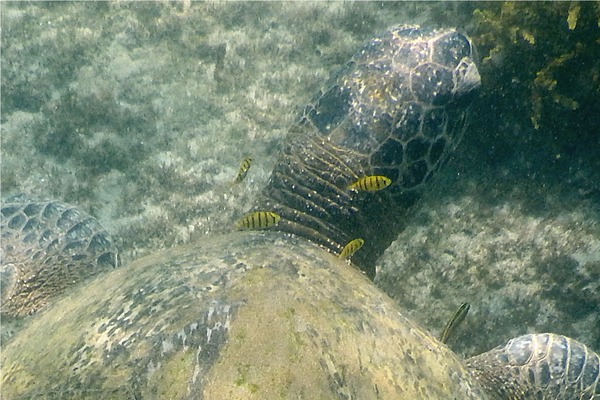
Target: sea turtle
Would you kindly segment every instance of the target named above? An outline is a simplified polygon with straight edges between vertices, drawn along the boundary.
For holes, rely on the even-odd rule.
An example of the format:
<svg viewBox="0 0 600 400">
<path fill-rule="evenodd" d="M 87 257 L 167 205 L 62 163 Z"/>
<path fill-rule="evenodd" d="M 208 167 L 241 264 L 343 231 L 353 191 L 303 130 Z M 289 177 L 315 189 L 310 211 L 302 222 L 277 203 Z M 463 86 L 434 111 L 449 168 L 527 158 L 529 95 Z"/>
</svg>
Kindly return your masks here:
<svg viewBox="0 0 600 400">
<path fill-rule="evenodd" d="M 463 399 L 592 398 L 600 394 L 599 356 L 580 343 L 556 334 L 525 335 L 463 363 L 450 350 L 402 315 L 397 305 L 372 284 L 370 266 L 401 228 L 397 216 L 408 209 L 460 139 L 469 100 L 480 84 L 473 47 L 468 37 L 454 29 L 435 30 L 411 26 L 395 27 L 368 42 L 303 113 L 298 123 L 291 128 L 286 145 L 266 188 L 238 227 L 255 229 L 203 239 L 197 243 L 151 255 L 71 289 L 30 320 L 2 352 L 2 391 L 6 398 L 81 398 L 115 399 L 168 398 L 247 399 L 252 398 Z M 362 270 L 339 257 L 355 238 L 365 244 L 352 259 Z"/>
</svg>

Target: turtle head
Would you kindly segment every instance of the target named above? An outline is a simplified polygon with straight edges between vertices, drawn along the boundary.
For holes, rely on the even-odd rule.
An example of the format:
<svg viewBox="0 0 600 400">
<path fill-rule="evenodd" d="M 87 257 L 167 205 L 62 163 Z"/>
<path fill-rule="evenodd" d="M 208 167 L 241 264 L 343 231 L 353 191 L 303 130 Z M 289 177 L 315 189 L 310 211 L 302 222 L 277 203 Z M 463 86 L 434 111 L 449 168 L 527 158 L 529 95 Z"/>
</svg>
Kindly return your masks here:
<svg viewBox="0 0 600 400">
<path fill-rule="evenodd" d="M 412 206 L 424 186 L 440 168 L 460 139 L 465 125 L 467 107 L 480 85 L 480 78 L 475 61 L 475 49 L 468 37 L 454 29 L 433 30 L 410 26 L 396 27 L 369 41 L 327 85 L 304 110 L 298 123 L 291 128 L 283 152 L 260 199 L 255 208 L 277 213 L 281 218 L 275 229 L 302 235 L 339 254 L 346 243 L 362 237 L 365 244 L 353 259 L 372 276 L 374 261 L 402 229 L 402 213 Z"/>
</svg>

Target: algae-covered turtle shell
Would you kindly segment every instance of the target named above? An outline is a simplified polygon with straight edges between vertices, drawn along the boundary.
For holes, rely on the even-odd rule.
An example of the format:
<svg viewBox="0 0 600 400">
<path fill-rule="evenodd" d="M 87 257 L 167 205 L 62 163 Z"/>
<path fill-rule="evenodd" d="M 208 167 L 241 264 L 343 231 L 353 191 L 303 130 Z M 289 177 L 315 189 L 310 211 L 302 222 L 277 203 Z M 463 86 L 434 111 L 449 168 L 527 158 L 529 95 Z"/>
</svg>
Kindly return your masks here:
<svg viewBox="0 0 600 400">
<path fill-rule="evenodd" d="M 2 393 L 5 399 L 274 399 L 553 399 L 596 398 L 600 393 L 599 356 L 585 346 L 563 336 L 547 334 L 527 335 L 511 340 L 507 344 L 467 360 L 465 367 L 453 352 L 402 315 L 396 303 L 376 288 L 359 270 L 304 239 L 273 232 L 250 232 L 219 236 L 198 244 L 148 256 L 79 288 L 44 310 L 2 352 Z"/>
<path fill-rule="evenodd" d="M 257 233 L 250 232 L 217 237 L 193 246 L 174 249 L 139 260 L 71 293 L 34 320 L 3 353 L 3 393 L 10 398 L 115 398 L 209 398 L 213 399 L 328 398 L 447 398 L 478 399 L 484 396 L 469 380 L 467 374 L 454 354 L 401 315 L 393 301 L 374 287 L 362 273 L 307 241 L 269 232 Z"/>
</svg>

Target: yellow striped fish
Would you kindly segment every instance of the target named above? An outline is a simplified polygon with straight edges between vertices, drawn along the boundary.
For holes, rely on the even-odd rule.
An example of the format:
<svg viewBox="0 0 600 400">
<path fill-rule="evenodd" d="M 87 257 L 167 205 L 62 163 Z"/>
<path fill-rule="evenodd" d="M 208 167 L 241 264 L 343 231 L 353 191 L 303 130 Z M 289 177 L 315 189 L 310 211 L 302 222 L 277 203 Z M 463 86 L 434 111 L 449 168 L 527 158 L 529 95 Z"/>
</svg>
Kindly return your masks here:
<svg viewBox="0 0 600 400">
<path fill-rule="evenodd" d="M 348 185 L 348 190 L 372 192 L 378 191 L 386 188 L 392 183 L 391 179 L 385 176 L 379 175 L 370 175 L 362 178 L 358 180 L 349 186 Z"/>
<path fill-rule="evenodd" d="M 346 260 L 353 256 L 355 252 L 359 250 L 364 244 L 364 240 L 361 238 L 356 238 L 358 239 L 351 240 L 343 249 L 339 256 L 340 259 Z"/>
<path fill-rule="evenodd" d="M 269 228 L 278 224 L 281 218 L 278 214 L 274 212 L 264 211 L 255 211 L 245 216 L 237 223 L 236 227 L 241 230 L 249 230 L 264 229 Z"/>
<path fill-rule="evenodd" d="M 251 166 L 252 160 L 253 162 L 252 158 L 245 158 L 242 162 L 240 166 L 238 174 L 233 183 L 238 183 L 242 182 L 245 178 Z"/>
<path fill-rule="evenodd" d="M 470 304 L 465 302 L 466 303 L 462 303 L 458 309 L 448 322 L 443 331 L 440 337 L 440 341 L 443 343 L 447 343 L 448 340 L 465 318 L 470 308 Z"/>
</svg>

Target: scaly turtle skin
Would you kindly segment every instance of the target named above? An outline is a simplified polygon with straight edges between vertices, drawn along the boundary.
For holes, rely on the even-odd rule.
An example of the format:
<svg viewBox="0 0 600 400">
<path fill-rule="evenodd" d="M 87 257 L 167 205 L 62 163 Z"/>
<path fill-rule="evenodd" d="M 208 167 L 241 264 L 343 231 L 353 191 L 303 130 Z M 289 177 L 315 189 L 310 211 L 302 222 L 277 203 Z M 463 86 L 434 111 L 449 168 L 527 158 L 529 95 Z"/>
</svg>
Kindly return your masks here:
<svg viewBox="0 0 600 400">
<path fill-rule="evenodd" d="M 534 394 L 540 399 L 556 385 L 567 398 L 598 394 L 598 356 L 577 342 L 558 336 L 534 336 L 529 340 L 518 337 L 508 345 L 473 359 L 469 369 L 447 348 L 403 316 L 395 303 L 376 288 L 362 272 L 336 257 L 346 240 L 362 237 L 375 255 L 383 249 L 398 226 L 389 218 L 413 204 L 417 193 L 457 142 L 464 120 L 465 107 L 479 80 L 469 39 L 454 30 L 435 31 L 401 26 L 371 41 L 349 64 L 292 129 L 284 153 L 255 209 L 278 213 L 282 218 L 270 231 L 233 233 L 148 256 L 73 290 L 37 315 L 2 352 L 2 390 L 7 398 L 86 398 L 269 399 L 273 398 L 346 399 L 456 399 L 517 398 L 530 394 L 527 381 L 514 371 L 531 371 Z M 385 175 L 394 181 L 388 189 L 373 193 L 348 193 L 345 189 L 357 179 L 368 175 Z M 540 356 L 529 363 L 528 348 Z M 509 382 L 492 379 L 502 373 Z"/>
<path fill-rule="evenodd" d="M 370 277 L 374 276 L 374 262 L 396 237 L 401 228 L 402 214 L 415 202 L 424 184 L 429 181 L 461 139 L 465 125 L 467 106 L 480 85 L 480 77 L 474 60 L 475 50 L 467 37 L 455 30 L 433 31 L 412 26 L 400 26 L 368 42 L 332 80 L 312 104 L 306 107 L 300 121 L 290 129 L 283 153 L 273 172 L 270 181 L 254 208 L 274 211 L 283 217 L 276 229 L 301 235 L 339 254 L 346 243 L 356 238 L 369 238 L 354 260 Z M 347 187 L 360 178 L 380 174 L 392 180 L 391 187 L 375 193 L 353 193 Z"/>
<path fill-rule="evenodd" d="M 581 399 L 592 399 L 600 397 L 600 359 L 598 355 L 579 342 L 560 335 L 550 334 L 530 334 L 511 339 L 506 345 L 500 346 L 480 355 L 471 358 L 466 361 L 466 366 L 494 399 L 554 399 L 558 400 Z"/>
<path fill-rule="evenodd" d="M 96 219 L 72 206 L 54 201 L 37 201 L 25 195 L 16 195 L 3 201 L 0 211 L 0 226 L 3 245 L 0 257 L 0 278 L 1 300 L 0 311 L 4 317 L 22 317 L 34 313 L 50 301 L 52 297 L 62 292 L 67 288 L 103 271 L 115 267 L 119 264 L 118 253 L 107 231 L 100 225 Z"/>
</svg>

